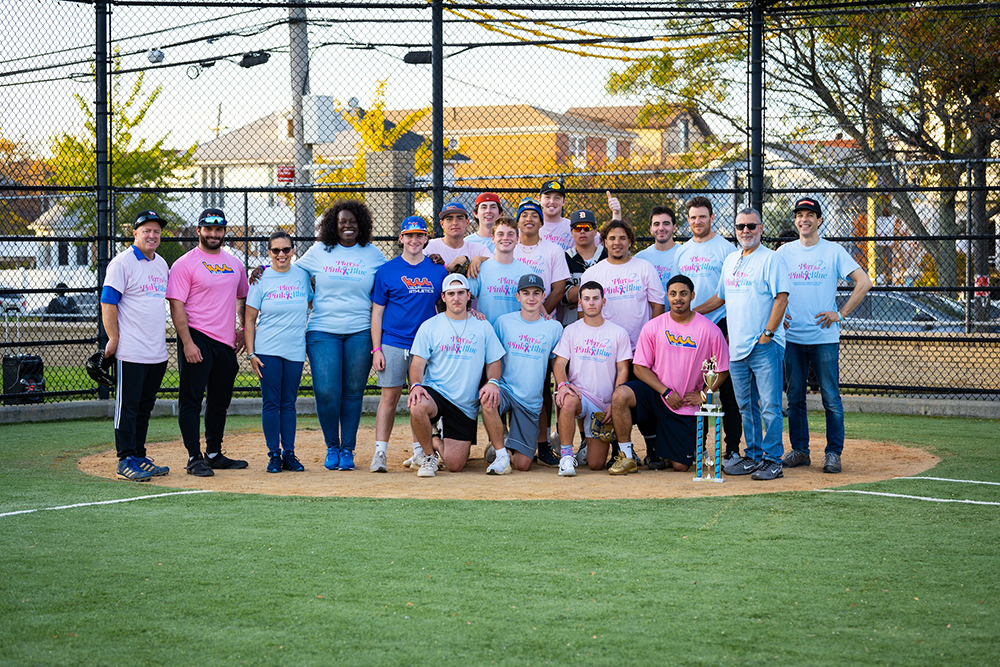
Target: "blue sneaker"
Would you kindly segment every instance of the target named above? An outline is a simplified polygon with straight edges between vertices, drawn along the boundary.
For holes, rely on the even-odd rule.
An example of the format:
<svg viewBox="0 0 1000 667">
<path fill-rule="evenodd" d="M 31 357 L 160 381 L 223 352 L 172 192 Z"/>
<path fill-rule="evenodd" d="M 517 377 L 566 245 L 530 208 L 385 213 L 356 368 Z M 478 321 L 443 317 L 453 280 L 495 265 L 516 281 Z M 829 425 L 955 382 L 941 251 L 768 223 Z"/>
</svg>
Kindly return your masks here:
<svg viewBox="0 0 1000 667">
<path fill-rule="evenodd" d="M 136 457 L 137 465 L 143 470 L 150 473 L 153 476 L 166 476 L 169 472 L 169 467 L 155 465 L 153 461 L 154 460 L 147 456 L 145 457 Z"/>
<path fill-rule="evenodd" d="M 138 459 L 130 456 L 125 459 L 120 461 L 117 467 L 117 474 L 121 477 L 128 480 L 142 482 L 151 480 L 152 474 L 144 470 L 139 466 Z"/>
<path fill-rule="evenodd" d="M 327 446 L 327 453 L 324 464 L 325 468 L 329 470 L 337 470 L 340 462 L 340 450 L 339 446 Z"/>
<path fill-rule="evenodd" d="M 285 450 L 281 457 L 282 467 L 286 470 L 298 472 L 305 471 L 304 467 L 295 455 L 293 450 Z"/>
<path fill-rule="evenodd" d="M 266 473 L 278 473 L 282 471 L 282 458 L 280 452 L 269 452 L 269 457 L 266 469 Z"/>
<path fill-rule="evenodd" d="M 354 456 L 354 451 L 343 448 L 341 448 L 339 454 L 339 463 L 338 470 L 343 471 L 350 471 L 355 469 Z"/>
</svg>

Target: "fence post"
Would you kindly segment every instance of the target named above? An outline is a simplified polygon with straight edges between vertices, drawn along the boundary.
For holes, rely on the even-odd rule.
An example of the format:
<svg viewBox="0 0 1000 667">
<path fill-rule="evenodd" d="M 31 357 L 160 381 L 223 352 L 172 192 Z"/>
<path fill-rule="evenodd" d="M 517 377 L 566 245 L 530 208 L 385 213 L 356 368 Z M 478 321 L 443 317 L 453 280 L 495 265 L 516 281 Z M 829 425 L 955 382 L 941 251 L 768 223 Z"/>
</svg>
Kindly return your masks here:
<svg viewBox="0 0 1000 667">
<path fill-rule="evenodd" d="M 98 298 L 104 284 L 109 256 L 109 212 L 110 190 L 110 165 L 108 141 L 109 112 L 108 103 L 109 51 L 108 31 L 109 15 L 107 2 L 100 0 L 95 3 L 95 67 L 96 175 L 96 222 L 97 282 Z M 102 350 L 108 342 L 108 338 L 98 306 L 98 345 Z M 109 388 L 98 384 L 98 397 L 103 400 L 109 398 Z"/>
<path fill-rule="evenodd" d="M 443 0 L 433 0 L 432 11 L 432 86 L 433 90 L 432 109 L 432 178 L 433 200 L 432 220 L 436 235 L 441 235 L 441 229 L 437 214 L 444 206 L 444 179 L 443 118 L 444 114 L 443 77 Z"/>
<path fill-rule="evenodd" d="M 750 206 L 758 211 L 763 212 L 763 120 L 764 98 L 763 73 L 763 8 L 766 0 L 752 0 L 751 5 L 750 84 L 750 103 L 751 107 L 750 122 Z"/>
<path fill-rule="evenodd" d="M 305 143 L 303 123 L 303 96 L 309 94 L 309 73 L 308 28 L 305 6 L 290 6 L 289 11 L 290 55 L 294 157 L 295 166 L 294 181 L 294 236 L 302 253 L 311 246 L 315 235 L 315 207 L 313 191 L 305 188 L 312 185 L 312 175 L 311 166 L 313 161 L 312 146 Z"/>
</svg>

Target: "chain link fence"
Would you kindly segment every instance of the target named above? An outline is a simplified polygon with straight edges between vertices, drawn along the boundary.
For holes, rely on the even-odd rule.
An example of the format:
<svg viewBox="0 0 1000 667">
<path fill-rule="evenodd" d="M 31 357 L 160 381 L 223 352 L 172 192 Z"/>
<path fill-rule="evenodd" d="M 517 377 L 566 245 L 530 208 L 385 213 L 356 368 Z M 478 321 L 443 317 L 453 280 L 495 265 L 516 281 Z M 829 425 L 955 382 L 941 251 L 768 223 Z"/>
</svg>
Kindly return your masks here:
<svg viewBox="0 0 1000 667">
<path fill-rule="evenodd" d="M 251 268 L 266 261 L 266 237 L 278 227 L 294 234 L 300 254 L 314 240 L 317 216 L 344 196 L 363 199 L 375 214 L 377 242 L 388 257 L 394 255 L 399 222 L 413 212 L 433 220 L 444 201 L 459 200 L 471 210 L 479 192 L 497 192 L 507 214 L 548 179 L 561 178 L 569 192 L 565 212 L 586 207 L 608 220 L 608 192 L 617 197 L 645 247 L 650 209 L 667 204 L 679 213 L 678 241 L 689 237 L 682 202 L 698 193 L 713 201 L 717 231 L 730 237 L 736 211 L 750 204 L 762 210 L 769 244 L 796 238 L 791 211 L 798 196 L 813 195 L 824 207 L 823 236 L 845 245 L 876 285 L 842 329 L 841 380 L 845 391 L 878 395 L 927 395 L 989 400 L 1000 394 L 1000 289 L 996 266 L 1000 173 L 1000 4 L 734 2 L 443 2 L 65 2 L 41 0 L 28 13 L 13 5 L 0 9 L 9 34 L 0 69 L 0 295 L 9 327 L 3 353 L 37 353 L 45 364 L 44 398 L 97 396 L 81 364 L 100 342 L 98 290 L 108 258 L 128 247 L 135 212 L 153 208 L 170 220 L 159 252 L 170 263 L 193 245 L 197 216 L 204 207 L 223 207 L 230 221 L 228 244 Z M 247 365 L 236 384 L 247 394 L 259 391 Z M 162 393 L 177 391 L 176 361 L 171 360 Z"/>
</svg>

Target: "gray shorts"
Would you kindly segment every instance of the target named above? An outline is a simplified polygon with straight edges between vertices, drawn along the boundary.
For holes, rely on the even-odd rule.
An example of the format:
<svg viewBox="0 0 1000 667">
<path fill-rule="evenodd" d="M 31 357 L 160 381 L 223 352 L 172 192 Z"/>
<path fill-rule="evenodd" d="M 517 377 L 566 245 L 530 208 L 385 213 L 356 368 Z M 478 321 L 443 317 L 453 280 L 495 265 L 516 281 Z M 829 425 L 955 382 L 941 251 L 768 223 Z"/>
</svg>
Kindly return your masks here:
<svg viewBox="0 0 1000 667">
<path fill-rule="evenodd" d="M 516 401 L 506 388 L 500 387 L 501 398 L 498 412 L 503 415 L 509 412 L 511 415 L 509 431 L 506 441 L 505 446 L 530 458 L 534 457 L 536 453 L 539 428 L 539 413 L 530 412 L 522 405 Z"/>
<path fill-rule="evenodd" d="M 580 395 L 581 405 L 581 412 L 575 416 L 578 418 L 582 418 L 584 423 L 584 435 L 588 438 L 596 439 L 591 429 L 592 415 L 596 412 L 602 412 L 601 408 L 592 401 L 585 395 Z"/>
<path fill-rule="evenodd" d="M 406 384 L 407 380 L 410 361 L 410 351 L 406 349 L 382 344 L 381 351 L 385 359 L 385 369 L 377 372 L 377 387 L 400 387 Z"/>
</svg>

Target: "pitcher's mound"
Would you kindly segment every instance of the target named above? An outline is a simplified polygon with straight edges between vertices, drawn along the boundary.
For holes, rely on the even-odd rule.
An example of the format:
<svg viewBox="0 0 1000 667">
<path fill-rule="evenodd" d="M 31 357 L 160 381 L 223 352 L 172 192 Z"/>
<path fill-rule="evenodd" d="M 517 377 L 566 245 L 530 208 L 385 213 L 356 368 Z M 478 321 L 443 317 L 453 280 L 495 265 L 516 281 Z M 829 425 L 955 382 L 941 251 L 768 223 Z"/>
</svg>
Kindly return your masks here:
<svg viewBox="0 0 1000 667">
<path fill-rule="evenodd" d="M 186 452 L 180 441 L 151 444 L 148 453 L 160 465 L 169 465 L 171 472 L 165 477 L 155 477 L 144 486 L 152 486 L 277 495 L 396 498 L 502 500 L 525 499 L 605 499 L 716 496 L 819 489 L 918 474 L 934 466 L 940 459 L 922 450 L 888 443 L 853 440 L 845 442 L 842 474 L 823 474 L 822 469 L 824 438 L 811 441 L 812 466 L 784 470 L 784 478 L 771 481 L 752 481 L 749 476 L 727 477 L 724 483 L 693 482 L 694 472 L 651 471 L 641 467 L 638 473 L 618 477 L 580 467 L 576 477 L 558 477 L 556 469 L 535 465 L 531 470 L 500 477 L 487 475 L 483 452 L 488 439 L 480 427 L 479 445 L 474 445 L 470 461 L 462 473 L 440 472 L 433 478 L 421 478 L 401 465 L 410 455 L 411 444 L 396 438 L 389 444 L 388 472 L 380 475 L 368 471 L 374 448 L 374 429 L 360 429 L 356 457 L 357 469 L 350 472 L 328 471 L 323 467 L 326 448 L 320 430 L 302 430 L 297 433 L 296 454 L 307 469 L 303 472 L 266 473 L 266 447 L 261 432 L 229 434 L 223 447 L 229 457 L 248 460 L 249 469 L 217 471 L 214 477 L 200 478 L 185 474 Z M 84 473 L 116 479 L 116 455 L 113 449 L 83 458 L 78 465 Z M 641 437 L 636 430 L 634 439 L 641 456 L 645 453 Z M 396 424 L 396 432 L 408 432 L 406 423 Z"/>
</svg>

